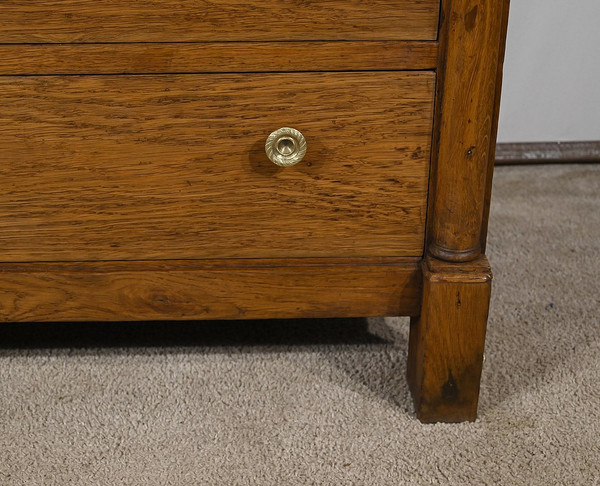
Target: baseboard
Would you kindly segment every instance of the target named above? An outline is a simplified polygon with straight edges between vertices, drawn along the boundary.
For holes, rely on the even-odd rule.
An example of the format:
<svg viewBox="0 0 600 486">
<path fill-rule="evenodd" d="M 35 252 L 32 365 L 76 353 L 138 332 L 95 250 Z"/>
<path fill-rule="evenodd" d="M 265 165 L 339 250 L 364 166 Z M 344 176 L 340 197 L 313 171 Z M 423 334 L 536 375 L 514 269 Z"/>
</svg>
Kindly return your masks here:
<svg viewBox="0 0 600 486">
<path fill-rule="evenodd" d="M 539 164 L 562 163 L 595 163 L 600 162 L 600 141 L 586 141 L 584 142 L 552 142 L 530 143 L 498 143 L 496 150 L 496 165 Z"/>
</svg>

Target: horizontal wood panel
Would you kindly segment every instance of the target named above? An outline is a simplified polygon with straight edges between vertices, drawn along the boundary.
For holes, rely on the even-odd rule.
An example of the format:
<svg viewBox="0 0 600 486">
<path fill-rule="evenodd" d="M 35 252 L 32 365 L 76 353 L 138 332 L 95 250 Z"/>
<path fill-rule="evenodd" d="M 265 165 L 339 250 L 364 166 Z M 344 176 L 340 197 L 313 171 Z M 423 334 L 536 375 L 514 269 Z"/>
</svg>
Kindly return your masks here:
<svg viewBox="0 0 600 486">
<path fill-rule="evenodd" d="M 0 113 L 0 244 L 3 261 L 140 260 L 154 259 L 420 256 L 423 246 L 435 74 L 431 73 L 369 72 L 248 75 L 86 76 L 0 77 L 0 90 L 5 108 Z M 268 133 L 286 125 L 302 130 L 308 142 L 307 156 L 298 166 L 282 169 L 271 164 L 263 150 Z"/>
<path fill-rule="evenodd" d="M 290 72 L 297 71 L 422 70 L 434 70 L 437 63 L 437 42 L 382 41 L 364 42 L 263 42 L 241 43 L 222 42 L 200 43 L 170 43 L 160 44 L 144 43 L 118 44 L 0 45 L 0 75 L 68 74 L 189 73 L 280 71 Z"/>
<path fill-rule="evenodd" d="M 332 40 L 434 40 L 437 36 L 439 0 L 366 0 L 356 1 L 328 0 L 293 2 L 286 0 L 250 0 L 242 2 L 231 0 L 185 0 L 2 0 L 0 20 L 0 43 L 48 43 L 233 41 Z"/>
<path fill-rule="evenodd" d="M 290 317 L 353 317 L 387 315 L 413 315 L 418 313 L 421 276 L 417 260 L 334 262 L 307 260 L 294 261 L 198 262 L 157 262 L 42 264 L 0 264 L 1 287 L 0 298 L 0 321 L 86 321 L 220 319 L 285 318 Z"/>
</svg>

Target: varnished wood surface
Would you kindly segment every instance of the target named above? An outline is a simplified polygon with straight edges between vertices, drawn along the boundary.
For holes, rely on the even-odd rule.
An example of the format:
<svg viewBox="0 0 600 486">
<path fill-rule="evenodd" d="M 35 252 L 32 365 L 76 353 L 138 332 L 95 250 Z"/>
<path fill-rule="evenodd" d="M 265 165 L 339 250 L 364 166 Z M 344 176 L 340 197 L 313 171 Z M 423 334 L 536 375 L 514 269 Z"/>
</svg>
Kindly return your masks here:
<svg viewBox="0 0 600 486">
<path fill-rule="evenodd" d="M 486 257 L 480 257 L 475 261 L 464 264 L 450 264 L 427 258 L 423 263 L 423 290 L 420 316 L 411 320 L 407 374 L 414 400 L 418 418 L 424 422 L 450 422 L 471 421 L 476 420 L 491 286 L 491 272 Z"/>
<path fill-rule="evenodd" d="M 505 41 L 509 0 L 442 0 L 435 112 L 428 212 L 427 239 L 428 253 L 441 259 L 427 257 L 423 264 L 423 290 L 420 316 L 412 319 L 409 344 L 408 379 L 419 419 L 425 422 L 459 422 L 476 418 L 491 286 L 491 270 L 483 254 L 490 198 Z"/>
<path fill-rule="evenodd" d="M 58 263 L 18 264 L 0 264 L 0 276 L 3 290 L 0 294 L 0 321 L 46 321 L 232 319 L 307 317 L 358 317 L 382 315 L 409 315 L 418 313 L 421 274 L 416 259 L 328 260 L 301 259 L 280 261 L 210 261 Z"/>
<path fill-rule="evenodd" d="M 152 259 L 419 256 L 423 251 L 434 81 L 434 73 L 328 73 L 221 75 L 1 77 L 0 84 L 4 108 L 0 113 L 0 173 L 3 189 L 0 195 L 0 243 L 3 261 L 142 260 Z M 264 154 L 264 141 L 270 132 L 286 125 L 302 130 L 309 144 L 306 158 L 298 166 L 282 169 L 273 165 Z"/>
<path fill-rule="evenodd" d="M 445 282 L 472 283 L 485 283 L 492 279 L 492 271 L 486 256 L 479 256 L 476 260 L 460 263 L 453 263 L 428 257 L 425 272 L 431 281 Z"/>
<path fill-rule="evenodd" d="M 490 166 L 493 162 L 493 144 L 495 137 L 500 69 L 503 51 L 503 38 L 506 28 L 508 2 L 491 0 L 442 0 L 443 22 L 440 35 L 439 82 L 434 133 L 435 153 L 432 170 L 429 230 L 429 252 L 438 258 L 453 261 L 465 261 L 475 259 L 480 254 L 487 192 L 491 178 Z"/>
<path fill-rule="evenodd" d="M 232 42 L 188 43 L 76 44 L 48 44 L 0 45 L 0 75 L 72 74 L 199 73 L 301 71 L 416 70 L 434 70 L 437 64 L 437 42 L 403 41 L 335 42 L 262 42 L 242 43 Z"/>
<path fill-rule="evenodd" d="M 488 156 L 488 162 L 485 186 L 485 191 L 483 213 L 481 228 L 480 240 L 481 252 L 485 254 L 487 243 L 487 237 L 489 217 L 491 201 L 493 176 L 496 159 L 496 149 L 502 90 L 504 64 L 510 5 L 510 0 L 501 0 L 503 8 L 502 16 L 500 19 L 500 31 L 498 51 L 498 62 L 496 76 L 496 86 L 494 106 L 492 114 L 492 126 L 490 140 L 490 148 Z"/>
<path fill-rule="evenodd" d="M 384 0 L 370 0 L 352 1 L 332 0 L 292 2 L 284 0 L 213 0 L 209 2 L 198 0 L 101 0 L 2 0 L 0 19 L 0 43 L 145 42 L 226 41 L 339 40 L 434 40 L 437 35 L 439 0 L 399 0 L 392 2 Z"/>
</svg>

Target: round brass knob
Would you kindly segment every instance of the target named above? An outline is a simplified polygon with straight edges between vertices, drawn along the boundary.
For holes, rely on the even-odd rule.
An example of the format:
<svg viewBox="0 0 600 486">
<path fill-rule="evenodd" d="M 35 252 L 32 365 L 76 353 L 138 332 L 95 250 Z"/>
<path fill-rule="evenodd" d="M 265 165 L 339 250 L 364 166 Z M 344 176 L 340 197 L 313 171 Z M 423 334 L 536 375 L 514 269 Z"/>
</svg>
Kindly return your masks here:
<svg viewBox="0 0 600 486">
<path fill-rule="evenodd" d="M 265 144 L 265 150 L 268 157 L 274 164 L 283 167 L 290 167 L 300 162 L 304 157 L 306 153 L 307 147 L 306 141 L 301 132 L 293 128 L 283 127 L 271 133 L 268 137 Z"/>
</svg>

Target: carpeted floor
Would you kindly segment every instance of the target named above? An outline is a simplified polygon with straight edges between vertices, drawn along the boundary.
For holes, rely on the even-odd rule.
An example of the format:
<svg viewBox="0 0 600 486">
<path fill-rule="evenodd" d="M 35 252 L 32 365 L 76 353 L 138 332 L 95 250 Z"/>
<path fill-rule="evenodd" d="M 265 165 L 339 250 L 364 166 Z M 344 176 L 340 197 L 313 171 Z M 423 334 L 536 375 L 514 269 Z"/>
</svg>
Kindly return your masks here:
<svg viewBox="0 0 600 486">
<path fill-rule="evenodd" d="M 0 486 L 75 485 L 367 485 L 418 484 L 589 485 L 600 483 L 600 165 L 565 166 L 505 167 L 497 168 L 488 250 L 495 277 L 480 406 L 480 419 L 472 424 L 424 426 L 415 420 L 405 379 L 408 326 L 404 319 L 263 322 L 35 325 L 1 325 L 0 335 Z"/>
</svg>

